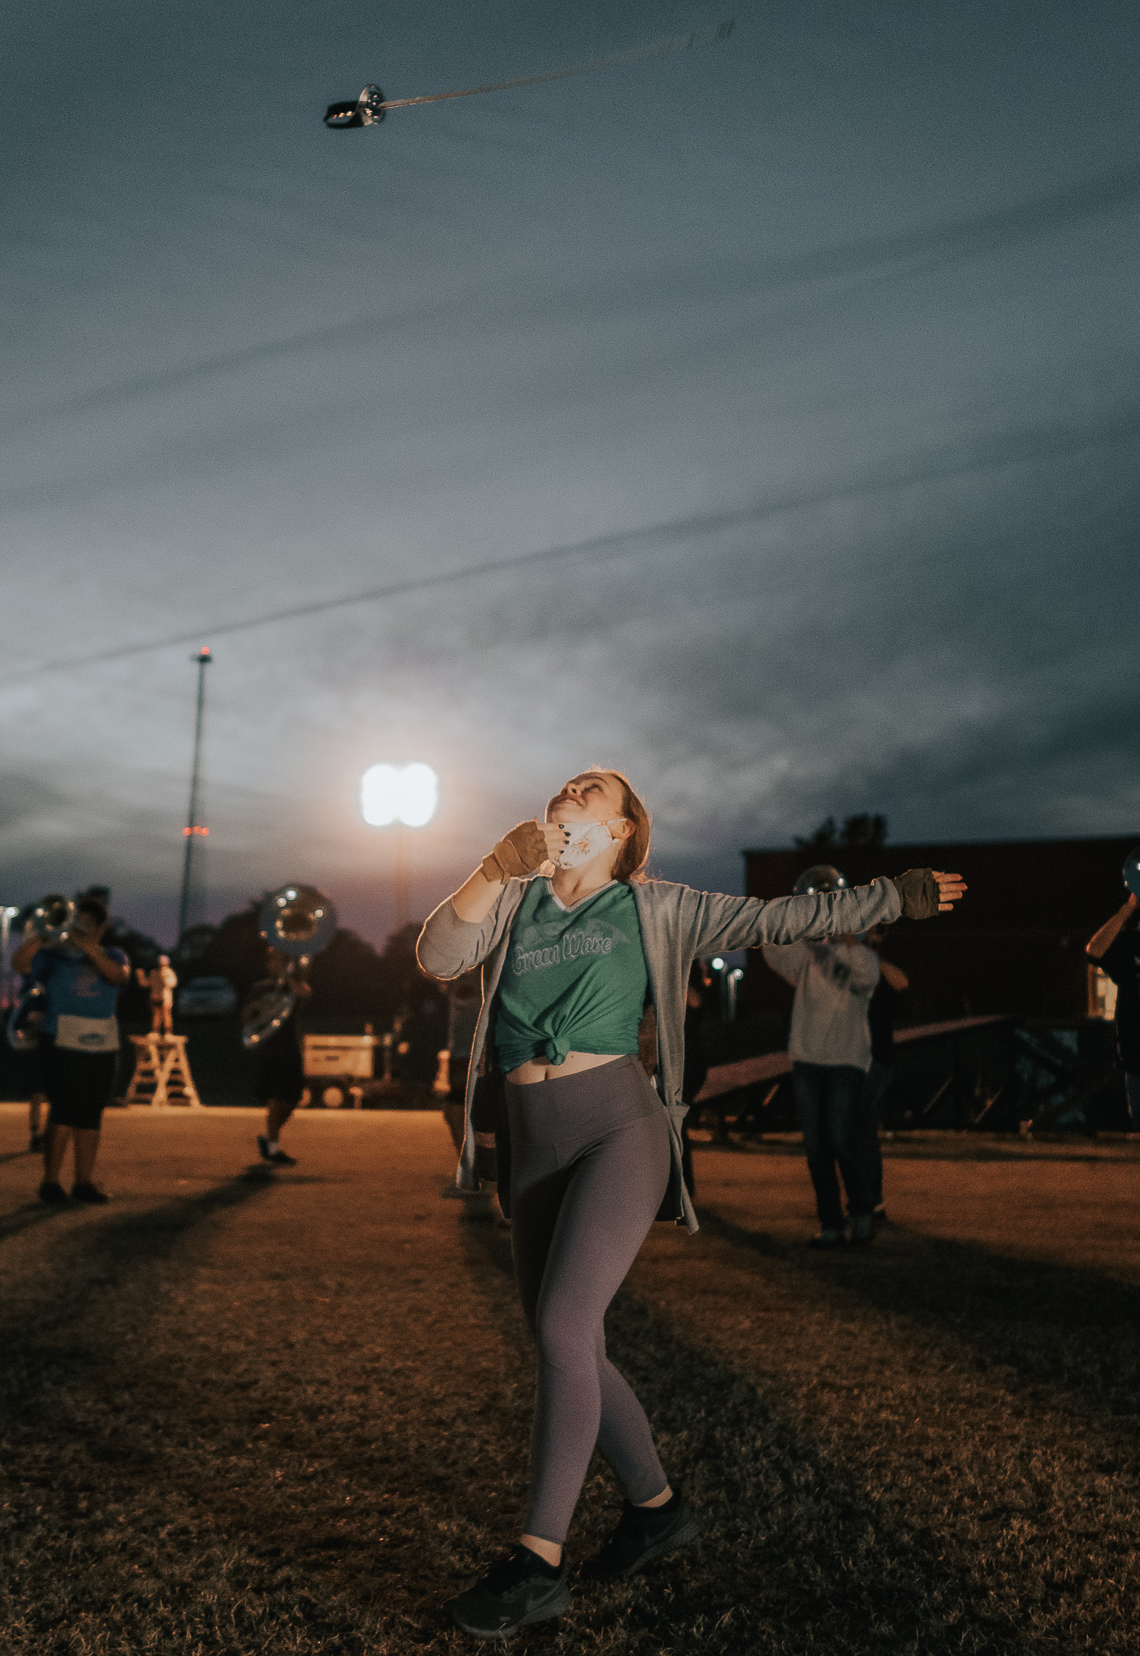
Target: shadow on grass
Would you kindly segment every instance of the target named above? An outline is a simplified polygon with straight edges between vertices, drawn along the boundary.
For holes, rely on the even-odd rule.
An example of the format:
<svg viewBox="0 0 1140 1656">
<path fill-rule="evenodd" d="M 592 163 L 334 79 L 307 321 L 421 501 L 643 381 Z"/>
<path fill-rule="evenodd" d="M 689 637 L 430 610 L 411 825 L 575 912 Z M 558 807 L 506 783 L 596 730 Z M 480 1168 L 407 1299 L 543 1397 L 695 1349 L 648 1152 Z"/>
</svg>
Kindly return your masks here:
<svg viewBox="0 0 1140 1656">
<path fill-rule="evenodd" d="M 620 1292 L 607 1317 L 607 1350 L 646 1407 L 665 1463 L 703 1516 L 703 1541 L 629 1581 L 578 1592 L 564 1633 L 547 1635 L 552 1648 L 738 1656 L 742 1653 L 905 1653 L 1003 1656 L 1024 1645 L 1021 1617 L 991 1601 L 970 1554 L 953 1557 L 943 1537 L 924 1530 L 910 1532 L 883 1511 L 870 1486 L 853 1478 L 766 1404 L 754 1381 L 686 1341 L 629 1292 Z M 587 1484 L 571 1538 L 572 1553 L 595 1544 L 616 1515 L 616 1491 L 608 1474 L 595 1469 Z M 468 1249 L 475 1274 L 480 1253 L 497 1271 L 510 1271 L 509 1240 L 493 1226 L 470 1227 Z M 621 1629 L 605 1640 L 600 1629 Z"/>
<path fill-rule="evenodd" d="M 152 1208 L 125 1214 L 111 1214 L 99 1209 L 99 1218 L 62 1229 L 56 1253 L 58 1292 L 48 1294 L 20 1319 L 5 1320 L 0 1326 L 8 1355 L 19 1347 L 24 1385 L 34 1370 L 34 1343 L 47 1329 L 57 1329 L 86 1310 L 92 1292 L 121 1285 L 126 1273 L 145 1270 L 169 1255 L 187 1233 L 223 1211 L 257 1196 L 267 1188 L 267 1180 L 252 1182 L 239 1175 L 196 1195 L 174 1198 Z M 43 1219 L 77 1213 L 77 1207 L 49 1208 L 24 1209 L 10 1216 L 11 1229 L 0 1228 L 0 1238 L 25 1229 Z M 50 1365 L 55 1370 L 59 1353 L 51 1352 Z"/>
<path fill-rule="evenodd" d="M 931 1140 L 909 1138 L 905 1132 L 882 1144 L 883 1160 L 1020 1164 L 1029 1163 L 1080 1163 L 1101 1165 L 1140 1161 L 1134 1146 L 1111 1145 L 1097 1151 L 1087 1147 L 1087 1140 L 1065 1145 L 1048 1139 L 1027 1142 L 1012 1134 L 1003 1143 L 966 1133 L 947 1133 Z M 695 1138 L 692 1146 L 699 1159 L 706 1150 L 729 1155 L 789 1159 L 803 1162 L 804 1152 L 801 1137 L 776 1140 L 759 1135 L 740 1134 L 736 1139 Z"/>
<path fill-rule="evenodd" d="M 0 1217 L 0 1242 L 14 1237 L 39 1224 L 69 1211 L 76 1211 L 75 1207 L 70 1205 L 65 1209 L 62 1204 L 55 1206 L 51 1206 L 37 1201 Z"/>
<path fill-rule="evenodd" d="M 713 1208 L 701 1208 L 701 1222 L 707 1233 L 814 1279 L 834 1294 L 968 1345 L 983 1366 L 1002 1365 L 1015 1371 L 1022 1379 L 1070 1393 L 1087 1406 L 1117 1418 L 1119 1424 L 1140 1429 L 1140 1289 L 1089 1270 L 1015 1258 L 976 1245 L 926 1237 L 891 1226 L 871 1249 L 822 1255 L 776 1242 L 771 1236 L 720 1217 Z"/>
</svg>

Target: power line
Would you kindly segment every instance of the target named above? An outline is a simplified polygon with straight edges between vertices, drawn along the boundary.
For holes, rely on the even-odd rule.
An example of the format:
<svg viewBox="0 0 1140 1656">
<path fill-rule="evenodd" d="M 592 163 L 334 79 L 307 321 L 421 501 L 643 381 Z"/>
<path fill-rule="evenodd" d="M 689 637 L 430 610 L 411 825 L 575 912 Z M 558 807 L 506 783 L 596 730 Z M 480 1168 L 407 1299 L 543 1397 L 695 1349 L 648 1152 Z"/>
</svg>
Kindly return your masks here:
<svg viewBox="0 0 1140 1656">
<path fill-rule="evenodd" d="M 739 259 L 699 265 L 699 287 L 703 296 L 740 299 L 787 287 L 841 277 L 888 275 L 930 268 L 932 262 L 978 256 L 1132 203 L 1140 193 L 1140 168 L 1132 167 L 1020 202 L 938 224 L 929 229 L 856 241 L 758 260 Z M 21 411 L 7 424 L 25 434 L 32 419 L 42 421 L 109 406 L 134 397 L 161 393 L 251 365 L 356 340 L 397 325 L 451 315 L 455 300 L 440 297 L 406 311 L 366 314 L 270 340 L 243 345 L 197 359 L 184 366 L 173 366 L 99 385 Z M 579 303 L 582 290 L 569 284 L 551 289 L 542 297 L 567 306 Z M 693 265 L 684 260 L 658 271 L 661 281 L 687 281 Z M 480 301 L 485 288 L 464 289 L 460 297 L 467 306 Z M 508 299 L 516 314 L 523 301 L 513 292 Z M 2 504 L 21 498 L 10 490 Z"/>
<path fill-rule="evenodd" d="M 919 457 L 815 491 L 803 490 L 734 508 L 707 511 L 511 557 L 401 579 L 337 597 L 311 600 L 252 617 L 205 625 L 152 640 L 132 643 L 14 670 L 0 676 L 0 684 L 127 659 L 142 654 L 299 619 L 418 592 L 436 590 L 497 573 L 534 569 L 558 561 L 629 557 L 731 529 L 751 525 L 795 511 L 821 507 L 841 500 L 887 494 L 917 485 L 1061 456 L 1081 449 L 1140 441 L 1140 407 L 1124 406 L 1099 421 L 1079 425 L 1063 422 L 1004 433 L 985 439 L 984 445 L 970 444 Z"/>
</svg>

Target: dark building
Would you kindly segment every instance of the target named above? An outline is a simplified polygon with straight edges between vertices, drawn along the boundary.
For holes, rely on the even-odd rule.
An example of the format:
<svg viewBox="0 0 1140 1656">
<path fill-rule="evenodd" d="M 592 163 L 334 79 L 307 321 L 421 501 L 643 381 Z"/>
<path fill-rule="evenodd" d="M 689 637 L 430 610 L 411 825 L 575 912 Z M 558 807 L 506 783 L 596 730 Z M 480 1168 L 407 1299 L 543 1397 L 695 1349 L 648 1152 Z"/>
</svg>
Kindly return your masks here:
<svg viewBox="0 0 1140 1656">
<path fill-rule="evenodd" d="M 1070 1021 L 1090 1014 L 1090 970 L 1083 948 L 1089 937 L 1126 899 L 1121 868 L 1137 837 L 984 843 L 866 846 L 745 852 L 747 894 L 767 898 L 790 894 L 798 875 L 812 863 L 833 862 L 853 885 L 920 865 L 961 873 L 970 890 L 955 912 L 921 924 L 903 921 L 890 929 L 883 953 L 907 971 L 912 987 L 906 1002 L 905 1023 L 912 1024 L 990 1013 L 1006 1013 L 1022 1018 Z M 764 1022 L 786 1018 L 792 994 L 755 953 L 744 985 L 747 1016 Z"/>
</svg>

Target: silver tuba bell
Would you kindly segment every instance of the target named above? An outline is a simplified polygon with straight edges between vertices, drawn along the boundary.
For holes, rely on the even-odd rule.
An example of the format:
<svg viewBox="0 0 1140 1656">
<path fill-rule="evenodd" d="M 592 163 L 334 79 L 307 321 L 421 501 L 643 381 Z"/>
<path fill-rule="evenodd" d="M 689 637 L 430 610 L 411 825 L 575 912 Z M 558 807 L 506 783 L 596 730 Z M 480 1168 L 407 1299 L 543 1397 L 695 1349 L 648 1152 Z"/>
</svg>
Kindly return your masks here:
<svg viewBox="0 0 1140 1656">
<path fill-rule="evenodd" d="M 242 1013 L 244 1047 L 253 1050 L 280 1028 L 295 1008 L 296 994 L 291 984 L 304 974 L 313 957 L 329 944 L 338 926 L 335 908 L 329 899 L 314 886 L 288 885 L 266 897 L 258 912 L 259 936 L 271 947 L 289 958 L 289 966 L 276 978 L 255 985 Z"/>
</svg>

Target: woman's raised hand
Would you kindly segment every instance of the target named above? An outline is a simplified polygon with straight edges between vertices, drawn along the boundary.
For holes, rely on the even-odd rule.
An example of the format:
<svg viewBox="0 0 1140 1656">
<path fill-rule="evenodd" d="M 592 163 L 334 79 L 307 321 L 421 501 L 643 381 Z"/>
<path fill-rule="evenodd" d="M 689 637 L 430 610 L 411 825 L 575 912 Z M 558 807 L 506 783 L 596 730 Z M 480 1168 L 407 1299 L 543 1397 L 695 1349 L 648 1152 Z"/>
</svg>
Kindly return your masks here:
<svg viewBox="0 0 1140 1656">
<path fill-rule="evenodd" d="M 558 825 L 532 820 L 519 824 L 500 840 L 489 855 L 483 859 L 482 871 L 486 879 L 494 883 L 504 883 L 509 879 L 526 877 L 548 863 L 554 863 L 567 842 L 568 836 Z"/>
<path fill-rule="evenodd" d="M 568 832 L 558 824 L 551 822 L 541 822 L 537 825 L 542 830 L 546 845 L 546 854 L 543 861 L 544 868 L 549 866 L 551 872 L 557 867 L 560 855 L 570 840 Z"/>
</svg>

